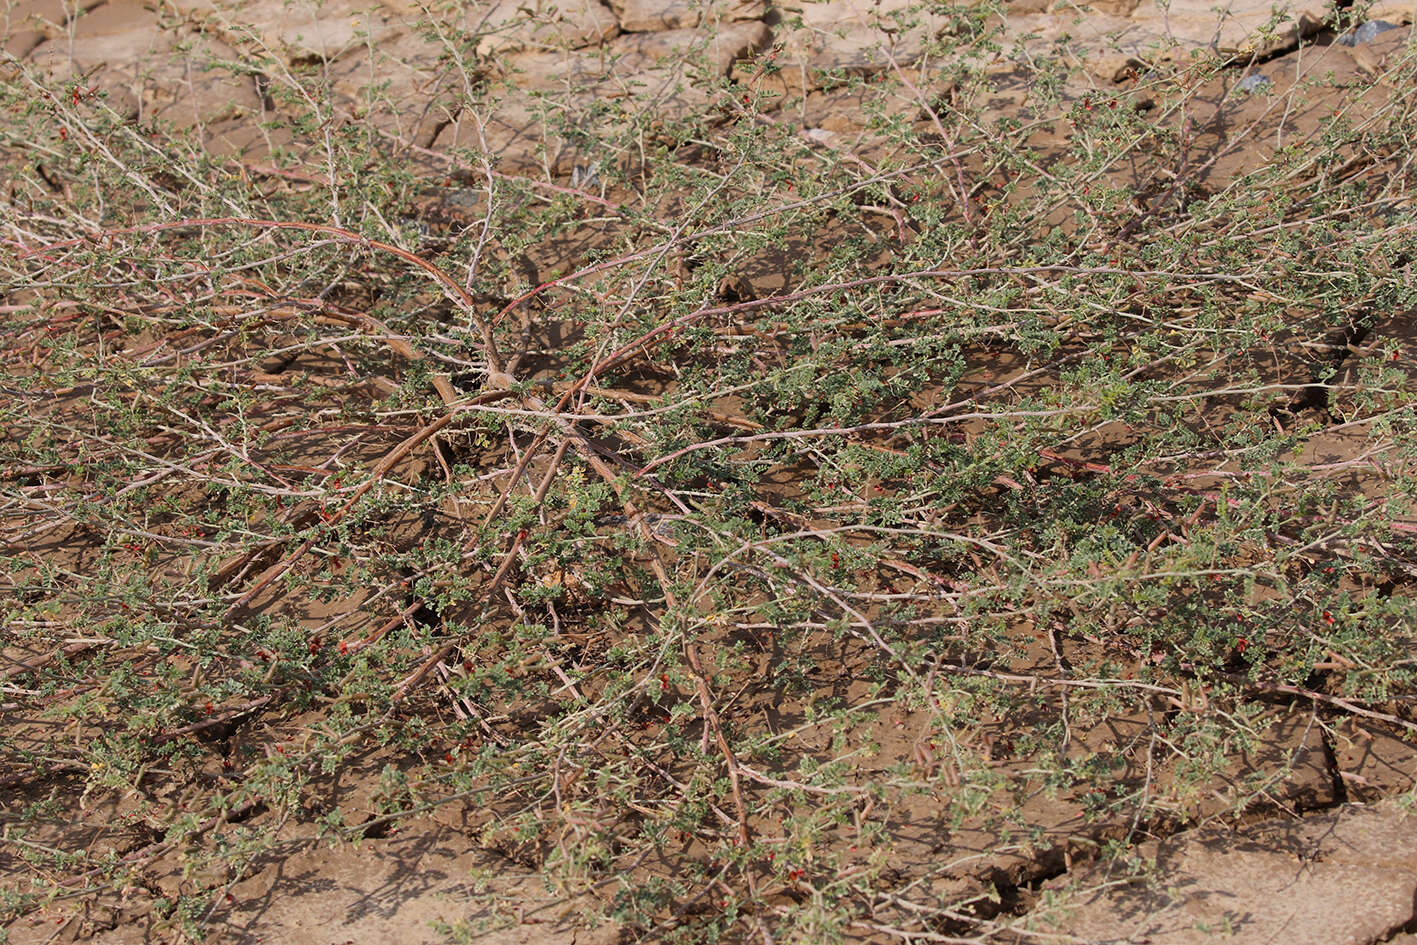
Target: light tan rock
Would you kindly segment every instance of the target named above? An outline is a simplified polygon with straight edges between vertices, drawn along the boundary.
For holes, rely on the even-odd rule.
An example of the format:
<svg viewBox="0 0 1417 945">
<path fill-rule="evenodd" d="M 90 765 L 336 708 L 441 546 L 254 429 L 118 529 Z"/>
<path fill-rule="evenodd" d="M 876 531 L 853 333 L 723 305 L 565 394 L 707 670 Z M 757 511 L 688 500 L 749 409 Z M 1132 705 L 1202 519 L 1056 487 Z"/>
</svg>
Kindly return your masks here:
<svg viewBox="0 0 1417 945">
<path fill-rule="evenodd" d="M 68 25 L 76 36 L 97 36 L 128 32 L 140 27 L 157 29 L 157 17 L 154 11 L 133 0 L 112 0 L 104 3 L 89 6 L 75 13 Z"/>
<path fill-rule="evenodd" d="M 1156 848 L 1154 876 L 1149 882 L 1102 888 L 1102 873 L 1074 877 L 1072 899 L 1051 914 L 1051 923 L 1059 930 L 1093 943 L 1164 942 L 1173 945 L 1211 943 L 1220 936 L 1231 945 L 1283 942 L 1287 945 L 1366 945 L 1403 926 L 1413 916 L 1413 897 L 1417 890 L 1417 823 L 1394 804 L 1373 806 L 1349 805 L 1305 818 L 1266 821 L 1233 832 L 1211 829 L 1183 832 L 1164 841 Z"/>
<path fill-rule="evenodd" d="M 1368 20 L 1379 20 L 1397 24 L 1409 24 L 1417 21 L 1417 0 L 1377 0 L 1369 10 L 1368 15 Z"/>
<path fill-rule="evenodd" d="M 714 74 L 727 75 L 735 60 L 750 57 L 768 44 L 772 33 L 763 22 L 722 24 L 717 30 L 679 29 L 648 33 L 627 33 L 611 41 L 607 46 L 612 54 L 630 57 L 638 61 L 659 66 L 690 60 L 704 53 Z"/>
<path fill-rule="evenodd" d="M 1082 6 L 1105 15 L 1123 17 L 1131 16 L 1140 5 L 1141 0 L 1091 0 Z M 1036 12 L 1046 12 L 1052 3 L 1045 3 Z"/>
<path fill-rule="evenodd" d="M 1163 38 L 1130 18 L 1098 13 L 1039 13 L 1010 16 L 1005 25 L 1004 45 L 1005 55 L 1015 60 L 1053 60 L 1084 69 L 1090 75 L 1105 82 L 1113 82 L 1130 66 L 1160 58 L 1168 47 Z"/>
<path fill-rule="evenodd" d="M 213 37 L 187 36 L 185 48 L 175 47 L 170 59 L 164 64 L 139 64 L 138 74 L 141 78 L 144 107 L 154 118 L 183 127 L 208 123 L 229 117 L 240 117 L 250 120 L 261 111 L 261 101 L 254 79 L 244 71 L 235 71 L 222 65 L 238 63 L 241 58 L 233 48 Z"/>
<path fill-rule="evenodd" d="M 920 6 L 916 0 L 883 0 L 879 5 L 870 0 L 836 0 L 830 3 L 804 3 L 799 6 L 784 8 L 776 39 L 782 45 L 774 65 L 781 67 L 762 78 L 765 90 L 794 95 L 824 87 L 831 82 L 831 76 L 868 75 L 915 63 L 930 43 L 953 25 L 949 16 L 911 8 Z"/>
<path fill-rule="evenodd" d="M 258 110 L 261 103 L 251 78 L 223 68 L 217 63 L 237 61 L 235 51 L 219 41 L 199 36 L 182 36 L 175 31 L 159 31 L 145 24 L 126 31 L 45 41 L 29 55 L 29 60 L 43 76 L 58 83 L 83 75 L 85 87 L 107 94 L 107 104 L 126 119 L 171 121 L 180 127 L 221 120 L 243 110 Z"/>
<path fill-rule="evenodd" d="M 799 17 L 809 29 L 830 31 L 843 26 L 859 26 L 891 28 L 897 16 L 909 14 L 911 10 L 924 11 L 929 7 L 917 0 L 827 0 L 799 0 L 784 4 L 782 8 L 785 18 Z"/>
<path fill-rule="evenodd" d="M 47 39 L 52 39 L 64 34 L 67 24 L 73 15 L 81 14 L 100 0 L 88 0 L 83 4 L 66 6 L 63 0 L 22 0 L 0 12 L 0 43 L 5 51 L 19 58 L 25 57 Z"/>
<path fill-rule="evenodd" d="M 761 20 L 767 10 L 766 0 L 611 0 L 611 5 L 617 15 L 621 29 L 627 32 L 645 32 L 693 28 L 707 23 Z"/>
<path fill-rule="evenodd" d="M 236 160 L 260 171 L 306 182 L 310 180 L 324 181 L 328 177 L 320 168 L 320 162 L 327 159 L 323 153 L 310 153 L 316 144 L 305 138 L 298 142 L 289 128 L 268 128 L 246 116 L 238 116 L 202 127 L 202 143 L 206 154 L 219 161 Z M 281 153 L 281 168 L 277 169 L 274 154 L 278 149 Z M 292 162 L 295 166 L 294 171 L 284 167 Z"/>
<path fill-rule="evenodd" d="M 1077 7 L 1032 13 L 1011 13 L 1005 23 L 1004 53 L 1014 59 L 1055 59 L 1080 67 L 1099 80 L 1110 82 L 1120 79 L 1128 69 L 1150 62 L 1186 60 L 1198 51 L 1210 51 L 1220 55 L 1267 55 L 1319 30 L 1324 22 L 1325 4 L 1317 0 L 1236 0 L 1218 5 L 1210 0 L 1100 0 L 1089 5 L 1090 10 Z M 1276 8 L 1281 12 L 1274 32 L 1265 32 Z"/>
<path fill-rule="evenodd" d="M 1385 801 L 1372 805 L 1346 804 L 1332 810 L 1297 819 L 1280 819 L 1262 822 L 1245 829 L 1245 834 L 1258 842 L 1274 845 L 1296 856 L 1320 859 L 1325 862 L 1388 870 L 1417 879 L 1417 818 L 1397 801 Z"/>
<path fill-rule="evenodd" d="M 369 48 L 361 54 L 344 56 L 326 66 L 326 76 L 337 97 L 339 110 L 349 119 L 370 121 L 396 145 L 429 147 L 441 127 L 456 118 L 469 85 L 479 79 L 478 75 L 461 71 L 444 57 L 445 47 L 415 34 L 407 34 Z"/>
<path fill-rule="evenodd" d="M 481 175 L 483 160 L 502 173 L 550 176 L 569 173 L 575 165 L 594 163 L 594 156 L 583 153 L 569 142 L 557 121 L 559 109 L 545 99 L 522 90 L 513 89 L 495 96 L 486 104 L 465 108 L 456 119 L 440 131 L 433 145 L 434 150 L 453 155 L 455 169 Z"/>
<path fill-rule="evenodd" d="M 1173 36 L 1185 56 L 1193 49 L 1211 48 L 1222 54 L 1241 53 L 1263 55 L 1281 48 L 1317 31 L 1324 23 L 1328 4 L 1315 0 L 1236 0 L 1218 3 L 1213 0 L 1143 0 L 1129 17 L 1162 41 Z M 1266 31 L 1278 15 L 1272 33 Z"/>
<path fill-rule="evenodd" d="M 573 93 L 587 90 L 608 80 L 616 73 L 616 62 L 606 49 L 588 52 L 578 51 L 548 52 L 524 52 L 503 57 L 499 63 L 508 82 L 518 90 L 547 93 Z M 640 63 L 632 63 L 622 59 L 619 63 L 622 71 L 636 71 Z"/>
<path fill-rule="evenodd" d="M 1231 945 L 1279 941 L 1300 945 L 1366 945 L 1402 924 L 1412 915 L 1411 900 L 1417 879 L 1368 868 L 1326 864 L 1306 864 L 1291 857 L 1253 850 L 1226 850 L 1194 845 L 1159 860 L 1169 890 L 1108 896 L 1091 900 L 1062 927 L 1088 942 L 1166 942 L 1172 945 L 1204 945 L 1222 934 Z"/>
<path fill-rule="evenodd" d="M 18 58 L 24 58 L 48 38 L 45 31 L 37 29 L 19 29 L 4 32 L 0 37 L 0 46 L 5 52 Z"/>
<path fill-rule="evenodd" d="M 101 4 L 104 0 L 35 0 L 17 0 L 0 11 L 0 40 L 5 51 L 21 59 L 46 39 L 55 38 L 63 34 L 70 20 Z"/>
<path fill-rule="evenodd" d="M 62 0 L 20 0 L 0 14 L 0 22 L 11 28 L 25 27 L 37 25 L 47 29 L 59 29 L 65 26 L 71 11 L 76 7 L 72 4 L 67 6 Z M 79 11 L 93 6 L 97 0 L 89 0 L 89 2 L 78 6 Z"/>
<path fill-rule="evenodd" d="M 276 28 L 273 34 L 276 48 L 284 50 L 290 61 L 332 62 L 355 51 L 374 50 L 398 38 L 404 28 L 402 24 L 353 12 L 337 15 L 322 11 L 317 17 L 297 22 L 287 22 Z"/>
<path fill-rule="evenodd" d="M 254 0 L 245 4 L 232 0 L 164 0 L 190 21 L 200 23 L 218 32 L 225 41 L 239 48 L 257 50 L 283 57 L 288 63 L 333 61 L 358 49 L 390 41 L 411 27 L 394 11 L 382 7 L 373 0 Z"/>
<path fill-rule="evenodd" d="M 879 87 L 863 86 L 854 89 L 846 88 L 812 92 L 805 96 L 799 109 L 795 109 L 794 118 L 799 116 L 807 138 L 819 144 L 836 147 L 851 141 L 858 141 L 866 137 L 871 124 L 871 108 L 883 108 L 888 114 L 913 115 L 921 111 L 921 104 L 908 90 L 885 86 Z"/>
<path fill-rule="evenodd" d="M 708 94 L 694 88 L 684 69 L 661 64 L 658 59 L 629 51 L 614 52 L 609 47 L 598 50 L 525 53 L 505 58 L 506 80 L 520 91 L 544 93 L 558 97 L 570 96 L 565 110 L 569 115 L 577 110 L 572 101 L 617 100 L 634 96 L 643 100 L 637 107 L 659 111 L 705 104 Z"/>
<path fill-rule="evenodd" d="M 496 90 L 477 104 L 468 106 L 437 136 L 432 149 L 443 152 L 470 148 L 475 162 L 479 152 L 504 172 L 556 177 L 569 176 L 575 167 L 607 166 L 619 160 L 615 139 L 626 123 L 622 106 L 668 119 L 700 112 L 711 102 L 709 94 L 694 84 L 684 70 L 601 52 L 573 51 L 561 53 L 525 53 L 509 59 L 505 90 Z"/>
<path fill-rule="evenodd" d="M 542 877 L 478 847 L 476 827 L 450 828 L 417 821 L 387 838 L 363 840 L 358 846 L 313 846 L 252 868 L 209 915 L 209 940 L 216 943 L 252 942 L 287 943 L 358 943 L 362 945 L 431 945 L 449 940 L 439 926 L 471 931 L 470 940 L 488 945 L 613 945 L 629 934 L 614 921 L 592 927 L 582 917 L 595 907 L 585 899 L 550 893 Z M 93 945 L 125 945 L 142 940 L 129 928 L 91 938 Z M 376 773 L 360 783 L 378 783 Z"/>
<path fill-rule="evenodd" d="M 1370 76 L 1382 77 L 1397 57 L 1402 55 L 1411 39 L 1411 32 L 1406 29 L 1389 31 L 1378 36 L 1370 41 L 1359 44 L 1347 49 L 1355 64 Z"/>
<path fill-rule="evenodd" d="M 476 48 L 480 56 L 495 56 L 523 50 L 579 49 L 600 44 L 617 33 L 617 22 L 614 13 L 598 0 L 565 0 L 559 3 L 552 0 L 497 0 L 469 5 L 464 11 L 462 26 L 467 32 L 479 36 Z"/>
</svg>

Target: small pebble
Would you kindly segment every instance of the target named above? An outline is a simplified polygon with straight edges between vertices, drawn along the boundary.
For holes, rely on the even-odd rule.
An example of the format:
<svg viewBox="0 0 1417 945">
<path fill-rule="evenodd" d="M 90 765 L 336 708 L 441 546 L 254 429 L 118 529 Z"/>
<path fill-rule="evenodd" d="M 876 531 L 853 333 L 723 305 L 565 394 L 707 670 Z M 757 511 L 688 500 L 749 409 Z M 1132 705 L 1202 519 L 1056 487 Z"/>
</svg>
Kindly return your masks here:
<svg viewBox="0 0 1417 945">
<path fill-rule="evenodd" d="M 1267 89 L 1273 85 L 1272 80 L 1266 76 L 1260 73 L 1253 73 L 1242 78 L 1236 85 L 1236 89 L 1241 92 L 1254 93 Z"/>
<path fill-rule="evenodd" d="M 1401 28 L 1397 25 L 1381 20 L 1365 22 L 1355 30 L 1338 38 L 1337 44 L 1350 47 L 1373 41 L 1380 33 Z"/>
</svg>

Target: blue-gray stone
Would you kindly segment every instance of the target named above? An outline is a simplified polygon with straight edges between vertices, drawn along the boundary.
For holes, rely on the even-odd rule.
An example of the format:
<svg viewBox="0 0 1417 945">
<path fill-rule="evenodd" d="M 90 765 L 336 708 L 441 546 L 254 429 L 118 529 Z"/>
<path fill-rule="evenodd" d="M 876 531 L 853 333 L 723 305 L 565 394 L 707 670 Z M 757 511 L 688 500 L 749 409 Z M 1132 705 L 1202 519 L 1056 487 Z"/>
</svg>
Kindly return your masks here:
<svg viewBox="0 0 1417 945">
<path fill-rule="evenodd" d="M 1256 93 L 1267 89 L 1273 85 L 1272 80 L 1261 73 L 1253 73 L 1242 78 L 1235 87 L 1239 91 L 1249 93 Z"/>
<path fill-rule="evenodd" d="M 1385 21 L 1377 20 L 1364 23 L 1355 30 L 1342 36 L 1337 40 L 1338 44 L 1350 47 L 1370 42 L 1383 32 L 1401 28 L 1396 25 Z"/>
</svg>

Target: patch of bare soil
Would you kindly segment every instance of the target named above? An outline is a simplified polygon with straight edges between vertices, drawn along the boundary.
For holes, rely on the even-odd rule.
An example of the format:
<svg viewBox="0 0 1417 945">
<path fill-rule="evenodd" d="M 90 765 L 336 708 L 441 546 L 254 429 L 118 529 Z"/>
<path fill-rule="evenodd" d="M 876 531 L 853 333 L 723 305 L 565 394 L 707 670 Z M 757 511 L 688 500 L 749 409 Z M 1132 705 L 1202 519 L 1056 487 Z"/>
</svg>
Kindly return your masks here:
<svg viewBox="0 0 1417 945">
<path fill-rule="evenodd" d="M 292 841 L 288 850 L 259 855 L 246 866 L 244 879 L 228 888 L 207 914 L 205 941 L 246 945 L 265 942 L 306 942 L 324 945 L 445 942 L 454 927 L 497 945 L 603 945 L 620 940 L 613 923 L 587 928 L 574 901 L 547 888 L 538 874 L 508 863 L 459 830 L 433 820 L 415 821 L 397 836 L 335 847 Z M 20 944 L 82 940 L 113 945 L 168 941 L 177 933 L 154 902 L 180 894 L 182 866 L 175 857 L 152 859 L 149 880 L 139 889 L 69 909 L 59 902 L 9 926 L 10 941 Z M 201 882 L 212 877 L 195 876 L 186 882 Z"/>
<path fill-rule="evenodd" d="M 561 508 L 549 528 L 575 548 L 487 554 L 468 536 L 503 516 L 558 469 L 537 435 L 509 428 L 430 437 L 418 412 L 374 414 L 417 363 L 359 340 L 396 335 L 364 317 L 354 289 L 303 299 L 272 298 L 260 323 L 209 325 L 199 343 L 227 349 L 237 382 L 263 391 L 258 408 L 213 391 L 214 443 L 260 431 L 259 447 L 236 454 L 283 485 L 233 523 L 219 481 L 231 456 L 189 456 L 175 430 L 197 425 L 177 412 L 143 434 L 166 478 L 138 499 L 104 492 L 87 452 L 53 468 L 6 469 L 37 506 L 0 510 L 6 544 L 26 565 L 8 576 L 14 592 L 55 603 L 3 637 L 0 884 L 14 898 L 49 884 L 5 926 L 9 943 L 288 942 L 604 943 L 715 934 L 736 893 L 708 842 L 740 831 L 767 850 L 760 862 L 735 865 L 794 933 L 872 942 L 1066 934 L 1088 941 L 1200 941 L 1222 929 L 1239 941 L 1375 942 L 1411 922 L 1417 871 L 1411 822 L 1390 802 L 1417 780 L 1414 731 L 1386 710 L 1352 712 L 1324 681 L 1351 668 L 1337 652 L 1319 660 L 1305 687 L 1252 687 L 1240 738 L 1196 722 L 1215 711 L 1203 684 L 1143 682 L 1170 654 L 1142 632 L 1155 615 L 1140 603 L 1111 601 L 1136 636 L 1104 639 L 1089 632 L 1089 606 L 1058 596 L 1050 623 L 990 595 L 987 614 L 967 613 L 968 581 L 1001 566 L 982 542 L 856 571 L 875 539 L 850 534 L 827 552 L 842 581 L 816 589 L 854 618 L 839 620 L 784 590 L 777 622 L 735 619 L 776 599 L 774 544 L 785 535 L 832 535 L 883 496 L 908 497 L 913 484 L 889 466 L 907 447 L 864 428 L 853 440 L 864 475 L 776 449 L 764 435 L 811 418 L 812 396 L 708 398 L 686 430 L 742 440 L 736 460 L 758 462 L 753 481 L 702 468 L 646 513 L 642 534 L 608 500 L 592 514 Z M 1186 163 L 1163 174 L 1154 155 L 1106 172 L 1136 193 L 1139 228 L 1228 187 L 1285 148 L 1319 135 L 1339 102 L 1360 125 L 1377 99 L 1399 93 L 1379 83 L 1355 102 L 1346 86 L 1383 75 L 1385 58 L 1409 39 L 1405 29 L 1366 45 L 1305 44 L 1214 79 L 1176 121 Z M 125 67 L 191 33 L 223 56 L 252 37 L 237 29 L 163 29 L 151 10 L 104 4 L 69 45 L 52 30 L 11 31 L 8 47 L 81 77 L 100 67 L 127 83 L 110 104 L 133 117 L 195 106 L 214 149 L 260 164 L 271 142 L 253 137 L 249 116 L 272 106 L 249 75 L 203 79 L 186 102 L 166 103 Z M 1337 328 L 1300 319 L 1249 356 L 1276 425 L 1320 424 L 1299 452 L 1354 494 L 1380 494 L 1381 470 L 1365 464 L 1323 382 L 1397 346 L 1409 391 L 1414 367 L 1410 319 L 1392 314 Z M 716 304 L 734 313 L 704 324 L 719 357 L 781 367 L 802 356 L 801 333 L 775 323 L 771 301 L 799 290 L 803 271 L 854 240 L 885 261 L 920 234 L 903 211 L 911 188 L 891 185 L 872 233 L 833 224 L 724 259 L 680 250 L 670 269 L 681 285 L 707 266 L 723 267 Z M 593 584 L 586 563 L 638 554 L 654 540 L 701 618 L 686 671 L 651 670 L 652 682 L 599 737 L 584 757 L 539 744 L 547 720 L 602 697 L 615 682 L 596 668 L 652 651 L 655 606 L 624 576 Z M 901 524 L 994 522 L 1002 507 L 1027 531 L 1032 493 L 1087 481 L 1138 441 L 1131 424 L 1103 424 L 944 508 L 902 504 Z M 531 98 L 487 120 L 430 106 L 389 131 L 428 153 L 491 134 L 525 159 L 502 166 L 579 192 L 588 159 L 570 146 L 551 156 L 513 143 L 546 136 Z M 982 336 L 948 386 L 953 396 L 1005 407 L 1047 394 L 1092 349 L 1068 343 L 1042 365 Z M 609 216 L 489 254 L 510 273 L 497 306 L 591 264 L 622 236 Z M 224 605 L 233 637 L 175 649 L 80 633 L 102 608 L 140 606 L 177 626 L 203 603 L 180 596 L 194 572 Z M 867 165 L 885 159 L 853 90 L 795 87 L 784 69 L 782 93 L 802 93 L 797 112 L 766 112 Z M 566 387 L 567 349 L 586 340 L 576 320 L 523 306 L 512 372 L 549 398 Z M 673 526 L 689 495 L 756 527 L 762 545 L 691 566 L 676 558 Z M 554 761 L 551 778 L 496 792 L 419 785 L 408 773 L 437 763 L 475 778 L 479 748 L 524 743 L 529 766 Z M 595 379 L 604 403 L 640 409 L 687 388 L 700 365 L 658 354 Z M 408 219 L 423 224 L 428 251 L 484 214 L 466 169 L 429 183 Z M 1209 461 L 1172 472 L 1173 493 L 1118 495 L 1113 513 L 1171 523 L 1179 500 L 1219 489 L 1230 469 Z M 418 497 L 419 515 L 393 502 L 350 517 L 348 535 L 301 544 L 311 528 L 343 520 L 344 469 L 378 467 L 385 490 Z M 566 10 L 542 24 L 586 47 L 650 34 L 626 26 L 644 4 Z M 33 510 L 66 490 L 165 540 L 113 546 L 93 517 L 37 528 Z M 195 341 L 129 331 L 118 312 L 85 327 L 76 347 L 156 358 Z M 954 168 L 982 185 L 958 203 L 955 214 L 1014 212 L 1029 199 L 977 152 Z M 25 406 L 29 420 L 81 431 L 103 425 L 92 387 L 79 382 Z M 193 691 L 224 675 L 268 682 L 263 698 L 153 707 L 140 694 L 176 679 Z M 537 620 L 551 629 L 515 642 L 526 655 L 493 693 L 472 684 L 473 671 Z M 100 602 L 66 598 L 65 587 L 98 574 L 145 573 L 147 587 Z M 1101 874 L 1104 850 L 1136 849 L 1168 894 Z M 586 447 L 629 477 L 637 443 L 629 426 L 600 433 Z M 1065 92 L 1072 106 L 1149 108 L 1123 82 Z M 826 67 L 863 68 L 848 36 L 835 46 L 787 44 L 785 53 Z M 642 893 L 665 904 L 657 927 L 593 919 Z M 677 817 L 649 857 L 621 863 L 630 836 L 668 809 Z M 476 574 L 497 607 L 438 597 L 459 567 Z M 878 419 L 885 423 L 942 409 L 939 387 L 912 391 Z M 284 324 L 313 311 L 345 340 L 312 349 Z M 1045 218 L 1072 239 L 1094 240 L 1098 223 L 1061 205 Z M 549 84 L 594 61 L 542 62 L 520 46 L 517 60 Z M 1239 410 L 1223 391 L 1187 423 L 1201 435 Z M 882 328 L 862 320 L 807 338 L 812 353 Z M 308 56 L 348 36 L 287 30 L 280 41 Z M 709 566 L 742 576 L 715 600 L 691 596 Z M 1341 589 L 1407 588 L 1411 574 L 1347 575 Z M 1061 128 L 1035 133 L 1041 161 L 1062 160 L 1071 137 Z M 391 687 L 378 681 L 394 642 L 415 670 Z M 755 22 L 721 58 L 726 75 L 768 28 Z M 827 897 L 858 918 L 841 929 L 810 924 Z M 299 772 L 298 795 L 271 797 L 267 769 Z M 596 777 L 631 760 L 641 780 L 626 793 Z M 1324 187 L 1362 177 L 1368 155 L 1327 170 Z M 945 434 L 963 441 L 996 434 L 991 422 L 962 420 Z M 36 350 L 7 368 L 18 378 L 53 368 Z M 759 754 L 719 761 L 724 728 Z M 127 676 L 102 688 L 88 673 L 121 658 Z M 79 748 L 108 741 L 111 780 Z M 232 555 L 219 531 L 269 536 Z M 1245 681 L 1244 636 L 1221 673 Z M 1235 82 L 1261 73 L 1269 92 L 1236 96 Z M 304 665 L 271 656 L 293 640 L 309 649 Z M 682 809 L 710 774 L 718 800 Z M 30 688 L 40 669 L 64 675 L 67 687 Z M 764 800 L 750 817 L 733 804 L 744 792 Z M 252 337 L 276 355 L 244 364 Z M 370 750 L 364 736 L 383 727 L 400 733 Z M 1019 106 L 1001 72 L 1000 113 Z M 604 191 L 588 214 L 633 194 Z M 907 676 L 923 699 L 892 698 Z M 589 86 L 608 96 L 614 80 L 597 71 Z M 623 880 L 583 881 L 614 863 Z M 116 396 L 136 404 L 150 396 L 137 384 Z M 869 873 L 889 880 L 864 891 L 852 879 Z M 930 126 L 915 97 L 900 107 Z M 387 45 L 416 41 L 389 25 Z M 345 550 L 355 532 L 372 553 Z M 217 794 L 221 813 L 196 815 Z"/>
</svg>

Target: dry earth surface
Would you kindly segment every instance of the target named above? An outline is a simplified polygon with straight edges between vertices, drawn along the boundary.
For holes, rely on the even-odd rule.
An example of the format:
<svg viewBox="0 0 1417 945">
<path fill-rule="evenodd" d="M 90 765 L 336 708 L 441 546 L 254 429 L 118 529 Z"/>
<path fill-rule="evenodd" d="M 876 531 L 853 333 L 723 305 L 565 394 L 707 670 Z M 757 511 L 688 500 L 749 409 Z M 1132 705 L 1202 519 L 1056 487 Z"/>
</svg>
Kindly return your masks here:
<svg viewBox="0 0 1417 945">
<path fill-rule="evenodd" d="M 586 193 L 597 156 L 543 121 L 536 93 L 559 90 L 581 104 L 647 94 L 652 108 L 687 116 L 712 106 L 707 91 L 682 82 L 684 53 L 706 42 L 710 69 L 791 99 L 791 111 L 764 111 L 763 121 L 792 122 L 812 145 L 869 161 L 880 142 L 854 91 L 823 78 L 832 69 L 860 75 L 901 71 L 934 97 L 922 39 L 951 28 L 940 16 L 899 35 L 882 26 L 896 0 L 793 4 L 571 0 L 554 4 L 469 3 L 455 12 L 463 28 L 477 28 L 485 80 L 504 88 L 481 109 L 465 108 L 470 77 L 445 68 L 444 44 L 414 27 L 424 12 L 411 3 L 188 0 L 24 0 L 9 7 L 4 49 L 39 74 L 106 90 L 109 106 L 143 126 L 159 119 L 195 129 L 210 156 L 296 181 L 316 172 L 321 142 L 263 128 L 262 119 L 284 107 L 270 95 L 271 77 L 248 69 L 209 70 L 211 60 L 326 75 L 340 115 L 370 123 L 429 179 L 448 179 L 410 211 L 434 235 L 479 219 L 479 199 L 458 148 L 486 150 L 496 171 Z M 1412 731 L 1303 700 L 1277 698 L 1251 724 L 1254 740 L 1171 816 L 1139 824 L 1125 811 L 1098 817 L 1086 798 L 1030 782 L 1030 759 L 1014 749 L 1043 718 L 1067 710 L 1059 691 L 1041 693 L 1028 712 L 978 721 L 968 736 L 997 774 L 992 794 L 968 817 L 942 821 L 935 796 L 900 794 L 886 817 L 888 840 L 834 824 L 837 848 L 885 844 L 903 876 L 917 875 L 938 894 L 989 892 L 1003 916 L 1037 915 L 1034 933 L 1012 932 L 1015 941 L 1376 943 L 1406 941 L 1417 920 L 1417 823 L 1405 812 L 1417 772 Z M 146 798 L 89 787 L 59 766 L 40 779 L 21 759 L 24 746 L 46 744 L 54 724 L 41 711 L 6 710 L 0 800 L 10 813 L 49 797 L 51 815 L 25 834 L 25 843 L 61 850 L 105 848 L 143 862 L 143 884 L 73 906 L 63 897 L 8 923 L 8 942 L 156 943 L 180 935 L 152 903 L 196 889 L 221 888 L 203 933 L 213 942 L 362 943 L 444 941 L 436 923 L 461 924 L 468 940 L 502 943 L 604 943 L 633 940 L 628 928 L 587 920 L 596 891 L 550 888 L 518 845 L 484 836 L 480 812 L 452 802 L 338 847 L 316 842 L 318 812 L 283 829 L 284 847 L 258 853 L 237 876 L 193 876 L 176 851 L 163 848 L 164 818 L 178 817 L 190 801 L 186 778 L 157 779 Z M 1213 0 L 1107 0 L 1074 6 L 1021 0 L 1009 5 L 1005 28 L 1033 58 L 1081 62 L 1065 97 L 1075 102 L 1125 89 L 1161 42 L 1175 58 L 1197 49 L 1252 55 L 1197 94 L 1195 162 L 1212 161 L 1202 183 L 1216 187 L 1245 173 L 1272 148 L 1313 135 L 1341 89 L 1382 71 L 1384 59 L 1410 42 L 1411 0 L 1382 0 L 1369 16 L 1401 26 L 1349 47 L 1332 41 L 1331 9 L 1314 0 L 1286 4 L 1278 31 L 1257 32 L 1272 17 L 1270 0 L 1237 0 L 1218 13 Z M 1183 777 L 1157 750 L 1148 711 L 1123 703 L 1115 714 L 1073 719 L 1070 751 L 1111 757 L 1103 791 L 1117 797 Z M 929 713 L 893 705 L 889 714 L 862 718 L 850 737 L 872 748 L 841 790 L 888 778 L 899 764 L 941 765 L 939 746 L 921 741 Z M 189 775 L 215 783 L 226 759 L 294 742 L 315 717 L 261 720 L 258 713 L 218 727 L 209 757 Z M 373 633 L 390 612 L 371 595 L 316 604 L 283 598 L 276 584 L 246 605 L 312 628 L 345 614 L 344 638 Z M 353 758 L 325 781 L 324 813 L 337 808 L 348 825 L 377 818 L 381 773 L 404 762 L 394 755 Z M 582 265 L 609 238 L 592 224 L 576 237 L 526 248 L 519 261 L 529 285 Z M 793 257 L 806 245 L 740 260 L 725 289 L 739 300 L 791 290 Z M 814 684 L 854 705 L 870 703 L 873 652 L 849 640 L 827 655 L 840 672 Z M 1059 657 L 1047 631 L 1022 621 L 1013 629 L 1015 652 L 988 671 L 1051 677 Z M 780 715 L 771 690 L 744 695 L 773 731 L 795 730 L 794 753 L 825 752 L 830 734 L 800 715 Z M 992 109 L 1008 115 L 1030 94 L 1027 58 L 998 63 Z M 1115 881 L 1093 858 L 1101 843 L 1125 838 L 1154 881 Z M 1281 115 L 1261 96 L 1236 100 L 1230 87 L 1262 73 L 1280 98 L 1303 85 L 1308 93 Z M 84 547 L 58 532 L 33 550 L 79 573 L 92 564 Z M 983 360 L 965 380 L 979 389 L 1023 377 L 1023 365 Z M 16 849 L 0 841 L 0 881 L 21 890 L 32 880 Z M 1338 432 L 1307 447 L 1327 463 L 1352 458 Z M 6 674 L 46 654 L 6 639 Z M 549 329 L 533 370 L 553 374 L 558 337 Z M 305 354 L 307 362 L 270 369 L 328 375 L 340 368 Z M 348 459 L 374 463 L 394 444 L 361 442 Z M 393 473 L 413 482 L 434 461 L 412 454 Z M 1266 130 L 1228 150 L 1226 131 L 1254 124 Z M 273 165 L 274 148 L 315 152 L 309 161 Z M 401 525 L 405 541 L 429 540 L 441 526 Z M 766 679 L 783 658 L 767 644 L 760 657 Z M 1416 351 L 1410 322 L 1384 328 Z M 780 68 L 763 74 L 759 58 L 771 49 Z M 792 493 L 792 470 L 782 470 L 779 496 Z M 230 819 L 266 816 L 258 802 Z M 257 576 L 272 562 L 261 559 L 243 573 Z M 878 934 L 863 926 L 850 935 L 868 941 Z M 779 905 L 808 908 L 785 892 Z"/>
</svg>

